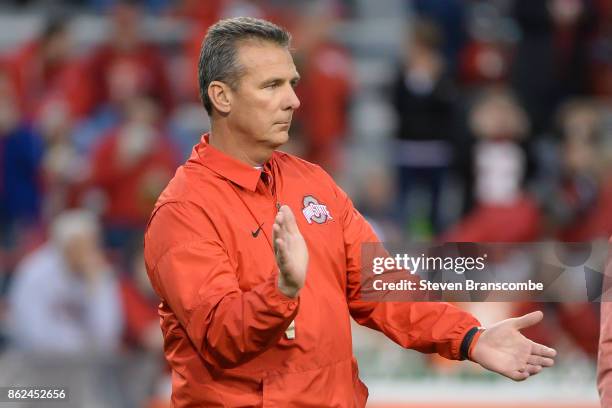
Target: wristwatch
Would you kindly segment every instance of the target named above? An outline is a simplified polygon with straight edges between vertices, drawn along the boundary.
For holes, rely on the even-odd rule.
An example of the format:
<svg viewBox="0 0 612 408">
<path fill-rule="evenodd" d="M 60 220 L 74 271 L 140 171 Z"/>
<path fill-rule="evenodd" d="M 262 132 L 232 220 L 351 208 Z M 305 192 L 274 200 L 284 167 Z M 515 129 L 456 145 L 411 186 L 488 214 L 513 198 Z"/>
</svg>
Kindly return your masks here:
<svg viewBox="0 0 612 408">
<path fill-rule="evenodd" d="M 473 341 L 477 334 L 484 331 L 486 328 L 475 326 L 468 331 L 464 337 L 461 344 L 460 349 L 460 359 L 462 360 L 469 359 L 469 352 Z"/>
</svg>

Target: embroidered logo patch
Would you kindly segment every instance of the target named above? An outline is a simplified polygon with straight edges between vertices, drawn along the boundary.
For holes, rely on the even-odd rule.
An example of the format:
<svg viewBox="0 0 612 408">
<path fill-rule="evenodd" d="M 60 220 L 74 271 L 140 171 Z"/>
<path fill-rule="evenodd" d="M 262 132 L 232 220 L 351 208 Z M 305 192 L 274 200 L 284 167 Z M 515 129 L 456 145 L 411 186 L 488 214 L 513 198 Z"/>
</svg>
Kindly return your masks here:
<svg viewBox="0 0 612 408">
<path fill-rule="evenodd" d="M 333 219 L 327 208 L 327 206 L 319 203 L 317 199 L 310 195 L 304 197 L 303 202 L 304 207 L 302 211 L 304 216 L 309 224 L 313 222 L 320 224 L 324 223 L 329 219 Z"/>
</svg>

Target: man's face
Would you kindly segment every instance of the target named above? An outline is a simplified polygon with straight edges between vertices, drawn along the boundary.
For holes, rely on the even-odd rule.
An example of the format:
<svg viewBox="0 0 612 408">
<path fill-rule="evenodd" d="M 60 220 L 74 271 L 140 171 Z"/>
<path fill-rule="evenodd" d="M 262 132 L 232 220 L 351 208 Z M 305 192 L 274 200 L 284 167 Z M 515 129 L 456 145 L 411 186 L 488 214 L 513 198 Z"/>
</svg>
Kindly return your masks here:
<svg viewBox="0 0 612 408">
<path fill-rule="evenodd" d="M 290 52 L 285 48 L 269 42 L 249 41 L 238 46 L 238 60 L 244 71 L 235 90 L 231 90 L 231 110 L 227 118 L 231 127 L 256 145 L 264 145 L 269 148 L 276 148 L 287 142 L 289 130 L 293 113 L 300 105 L 294 89 L 299 77 Z"/>
</svg>

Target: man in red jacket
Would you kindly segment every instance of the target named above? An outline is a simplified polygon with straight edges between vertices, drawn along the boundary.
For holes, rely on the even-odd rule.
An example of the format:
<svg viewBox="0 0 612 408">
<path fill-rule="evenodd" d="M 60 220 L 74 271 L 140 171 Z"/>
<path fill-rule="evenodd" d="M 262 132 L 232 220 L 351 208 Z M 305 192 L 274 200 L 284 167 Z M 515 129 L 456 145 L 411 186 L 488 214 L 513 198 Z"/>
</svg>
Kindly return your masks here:
<svg viewBox="0 0 612 408">
<path fill-rule="evenodd" d="M 172 369 L 173 385 L 172 403 L 174 407 L 229 406 L 305 406 L 364 407 L 368 393 L 360 379 L 352 352 L 350 316 L 361 324 L 380 331 L 401 346 L 429 353 L 436 352 L 450 359 L 470 359 L 491 370 L 520 381 L 553 364 L 554 350 L 526 339 L 518 330 L 536 323 L 543 317 L 539 312 L 503 321 L 483 331 L 475 317 L 446 303 L 406 302 L 368 302 L 361 299 L 361 244 L 379 240 L 347 196 L 320 167 L 275 150 L 286 142 L 293 113 L 301 105 L 293 90 L 299 78 L 289 50 L 290 34 L 273 24 L 253 18 L 237 18 L 218 22 L 210 28 L 203 44 L 199 67 L 200 93 L 213 125 L 159 198 L 145 234 L 145 262 L 153 287 L 162 300 L 159 308 L 166 357 Z"/>
</svg>

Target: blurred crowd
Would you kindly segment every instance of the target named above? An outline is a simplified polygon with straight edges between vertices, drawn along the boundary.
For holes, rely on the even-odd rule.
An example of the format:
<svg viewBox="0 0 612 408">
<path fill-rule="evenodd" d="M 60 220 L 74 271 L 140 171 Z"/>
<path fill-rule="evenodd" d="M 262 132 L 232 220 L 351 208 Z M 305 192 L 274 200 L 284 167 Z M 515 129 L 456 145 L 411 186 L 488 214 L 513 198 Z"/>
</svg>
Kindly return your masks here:
<svg viewBox="0 0 612 408">
<path fill-rule="evenodd" d="M 170 0 L 127 1 L 89 0 L 55 2 L 49 14 L 46 1 L 11 1 L 1 11 L 40 16 L 37 34 L 0 47 L 0 314 L 2 349 L 75 355 L 119 353 L 133 350 L 161 355 L 162 343 L 156 310 L 157 300 L 149 285 L 142 257 L 142 235 L 155 199 L 210 124 L 198 99 L 197 66 L 200 44 L 208 26 L 222 17 L 244 15 L 268 18 L 292 31 L 295 62 L 302 77 L 297 91 L 303 106 L 296 113 L 287 150 L 319 164 L 337 177 L 351 177 L 353 162 L 345 147 L 358 148 L 352 104 L 363 91 L 359 55 L 339 33 L 338 27 L 360 24 L 360 1 Z M 390 74 L 381 89 L 387 110 L 396 118 L 394 130 L 377 141 L 387 152 L 383 171 L 361 179 L 352 197 L 383 236 L 422 240 L 487 242 L 586 241 L 605 239 L 612 234 L 612 2 L 605 0 L 415 0 L 403 2 L 404 37 L 393 58 L 384 60 Z M 585 355 L 596 358 L 597 306 L 581 304 L 570 306 L 540 305 L 555 312 L 546 329 L 531 334 L 551 344 L 557 331 L 563 331 Z M 75 38 L 73 20 L 81 13 L 97 16 L 105 23 L 100 37 L 84 46 L 80 38 Z M 149 405 L 162 404 L 169 388 L 162 368 L 159 385 L 148 394 L 165 396 Z M 166 24 L 179 24 L 170 41 L 153 32 Z"/>
</svg>

